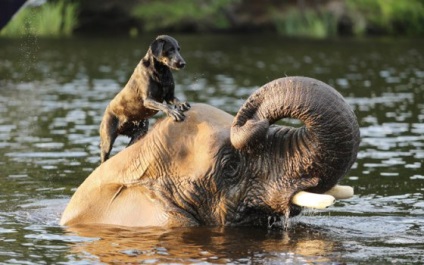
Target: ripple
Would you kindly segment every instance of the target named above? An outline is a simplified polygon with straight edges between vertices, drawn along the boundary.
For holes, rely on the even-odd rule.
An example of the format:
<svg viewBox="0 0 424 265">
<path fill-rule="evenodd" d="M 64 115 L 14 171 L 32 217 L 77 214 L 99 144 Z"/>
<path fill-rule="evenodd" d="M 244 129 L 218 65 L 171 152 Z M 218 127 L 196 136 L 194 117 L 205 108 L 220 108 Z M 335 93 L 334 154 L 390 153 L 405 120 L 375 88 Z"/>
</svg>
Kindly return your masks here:
<svg viewBox="0 0 424 265">
<path fill-rule="evenodd" d="M 58 158 L 58 157 L 62 158 L 83 157 L 87 156 L 87 153 L 85 152 L 65 151 L 67 152 L 36 152 L 18 153 L 14 153 L 14 152 L 5 154 L 6 156 L 20 158 Z"/>
<path fill-rule="evenodd" d="M 140 40 L 116 39 L 99 41 L 94 39 L 38 40 L 41 45 L 36 54 L 37 64 L 22 72 L 20 53 L 15 41 L 2 42 L 0 52 L 4 67 L 0 69 L 3 78 L 0 82 L 0 160 L 1 169 L 0 184 L 0 240 L 7 242 L 1 249 L 6 263 L 30 263 L 93 264 L 109 258 L 118 264 L 120 256 L 134 257 L 133 262 L 218 264 L 257 263 L 279 264 L 286 262 L 290 264 L 386 264 L 396 262 L 400 264 L 423 263 L 421 242 L 424 237 L 424 176 L 422 170 L 424 155 L 424 70 L 421 41 L 344 41 L 317 42 L 268 39 L 250 36 L 238 42 L 243 36 L 208 37 L 202 36 L 181 36 L 187 52 L 190 67 L 175 75 L 177 96 L 192 102 L 208 103 L 234 114 L 256 88 L 273 79 L 286 75 L 313 76 L 336 87 L 353 107 L 361 127 L 361 144 L 357 160 L 345 181 L 355 186 L 356 195 L 348 200 L 341 200 L 327 210 L 314 212 L 309 216 L 299 216 L 299 222 L 292 229 L 278 234 L 265 230 L 225 228 L 194 228 L 164 229 L 158 232 L 153 228 L 134 230 L 90 228 L 87 237 L 58 226 L 57 221 L 67 201 L 78 186 L 99 163 L 98 128 L 106 105 L 127 81 L 134 68 L 134 58 L 140 58 L 146 50 L 140 48 Z M 114 148 L 116 152 L 125 147 L 129 139 L 117 138 Z M 63 202 L 56 202 L 50 198 L 65 198 Z"/>
<path fill-rule="evenodd" d="M 35 143 L 34 146 L 35 147 L 43 149 L 62 149 L 64 147 L 64 143 L 56 142 L 46 142 L 44 143 Z"/>
</svg>

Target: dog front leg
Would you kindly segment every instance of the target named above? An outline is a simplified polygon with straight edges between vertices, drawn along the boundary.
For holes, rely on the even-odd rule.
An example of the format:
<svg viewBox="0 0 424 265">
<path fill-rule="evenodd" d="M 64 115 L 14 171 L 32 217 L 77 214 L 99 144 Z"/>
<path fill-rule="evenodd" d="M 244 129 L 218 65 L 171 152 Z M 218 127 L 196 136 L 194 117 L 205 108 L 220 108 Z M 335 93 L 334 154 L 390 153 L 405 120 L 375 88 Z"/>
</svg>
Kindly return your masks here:
<svg viewBox="0 0 424 265">
<path fill-rule="evenodd" d="M 171 104 L 175 106 L 179 110 L 184 112 L 190 109 L 191 107 L 189 103 L 187 102 L 181 102 L 178 98 L 174 97 L 174 98 L 166 103 Z"/>
<path fill-rule="evenodd" d="M 162 103 L 156 101 L 152 99 L 145 99 L 144 101 L 144 105 L 146 108 L 160 111 L 164 112 L 166 115 L 171 117 L 176 121 L 182 121 L 185 119 L 185 115 L 183 114 L 181 110 L 177 109 L 173 109 L 169 107 L 169 106 Z"/>
</svg>

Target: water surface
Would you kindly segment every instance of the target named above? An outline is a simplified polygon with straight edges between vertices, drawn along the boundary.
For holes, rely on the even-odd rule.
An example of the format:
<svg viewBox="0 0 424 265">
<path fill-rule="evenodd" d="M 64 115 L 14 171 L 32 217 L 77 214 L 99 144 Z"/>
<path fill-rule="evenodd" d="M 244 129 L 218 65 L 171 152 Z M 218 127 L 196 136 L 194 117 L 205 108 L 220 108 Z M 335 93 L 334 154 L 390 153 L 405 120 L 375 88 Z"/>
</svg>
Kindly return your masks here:
<svg viewBox="0 0 424 265">
<path fill-rule="evenodd" d="M 352 199 L 340 201 L 325 211 L 308 211 L 293 220 L 288 231 L 270 230 L 263 228 L 179 228 L 173 229 L 151 228 L 136 229 L 103 227 L 90 227 L 68 230 L 57 225 L 61 212 L 76 188 L 99 163 L 98 128 L 105 106 L 126 82 L 154 36 L 145 36 L 139 39 L 71 39 L 47 40 L 28 37 L 15 40 L 0 39 L 0 263 L 15 264 L 83 264 L 121 262 L 155 263 L 310 264 L 420 264 L 424 263 L 424 52 L 424 41 L 391 39 L 377 40 L 293 40 L 263 35 L 177 36 L 188 67 L 175 74 L 177 97 L 193 102 L 205 102 L 234 114 L 253 90 L 269 81 L 283 76 L 300 75 L 317 78 L 337 88 L 353 107 L 360 123 L 362 140 L 357 162 L 342 182 L 355 187 L 356 194 Z M 120 137 L 115 144 L 115 153 L 126 146 L 128 139 Z M 287 122 L 299 124 L 293 120 Z"/>
</svg>

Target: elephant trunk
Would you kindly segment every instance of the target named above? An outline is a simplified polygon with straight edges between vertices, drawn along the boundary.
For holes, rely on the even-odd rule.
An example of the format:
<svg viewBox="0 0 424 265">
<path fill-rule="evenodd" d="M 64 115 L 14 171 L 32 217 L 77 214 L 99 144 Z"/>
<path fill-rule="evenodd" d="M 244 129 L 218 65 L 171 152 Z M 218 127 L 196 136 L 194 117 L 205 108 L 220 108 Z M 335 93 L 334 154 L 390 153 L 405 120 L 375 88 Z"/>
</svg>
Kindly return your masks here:
<svg viewBox="0 0 424 265">
<path fill-rule="evenodd" d="M 288 77 L 275 80 L 263 86 L 250 96 L 241 108 L 234 119 L 231 131 L 231 143 L 237 149 L 255 150 L 251 147 L 257 148 L 259 140 L 265 146 L 263 150 L 270 152 L 271 157 L 276 157 L 276 163 L 283 163 L 283 169 L 278 174 L 290 179 L 296 178 L 305 180 L 310 184 L 307 188 L 313 192 L 323 193 L 333 187 L 341 177 L 345 175 L 355 161 L 359 144 L 359 128 L 356 117 L 349 105 L 337 91 L 325 83 L 311 78 L 301 77 Z M 284 118 L 295 118 L 302 121 L 304 126 L 296 128 L 281 126 L 268 126 Z"/>
</svg>

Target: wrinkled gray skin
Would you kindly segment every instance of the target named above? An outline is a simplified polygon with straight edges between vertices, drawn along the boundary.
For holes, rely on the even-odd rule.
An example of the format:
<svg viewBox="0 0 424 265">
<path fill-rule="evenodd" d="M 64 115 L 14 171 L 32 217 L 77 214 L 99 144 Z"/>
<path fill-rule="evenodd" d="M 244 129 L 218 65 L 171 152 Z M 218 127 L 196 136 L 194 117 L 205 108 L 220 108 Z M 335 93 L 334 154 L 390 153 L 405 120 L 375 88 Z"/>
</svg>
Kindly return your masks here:
<svg viewBox="0 0 424 265">
<path fill-rule="evenodd" d="M 62 217 L 61 224 L 70 225 L 97 223 L 130 226 L 157 225 L 161 226 L 222 225 L 267 225 L 271 222 L 299 214 L 301 209 L 290 202 L 294 194 L 304 190 L 321 194 L 333 187 L 348 171 L 356 159 L 359 142 L 359 129 L 356 117 L 350 107 L 339 93 L 329 86 L 317 80 L 303 77 L 287 77 L 270 82 L 250 96 L 235 117 L 208 105 L 196 104 L 187 113 L 185 122 L 177 123 L 167 118 L 158 122 L 144 138 L 119 153 L 96 169 L 77 190 Z M 296 128 L 272 124 L 286 117 L 297 118 L 303 122 L 304 126 Z"/>
</svg>

